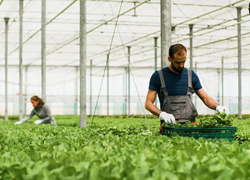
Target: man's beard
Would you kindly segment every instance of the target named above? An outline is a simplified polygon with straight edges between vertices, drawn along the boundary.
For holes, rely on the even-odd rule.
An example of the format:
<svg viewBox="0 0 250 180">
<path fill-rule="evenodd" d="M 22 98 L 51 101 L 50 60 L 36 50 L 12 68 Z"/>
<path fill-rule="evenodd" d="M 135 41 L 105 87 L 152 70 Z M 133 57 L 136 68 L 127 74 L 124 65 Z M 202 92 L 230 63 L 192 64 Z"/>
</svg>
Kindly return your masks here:
<svg viewBox="0 0 250 180">
<path fill-rule="evenodd" d="M 184 68 L 178 69 L 176 67 L 172 66 L 174 70 L 175 71 L 179 73 L 181 73 L 182 72 Z"/>
</svg>

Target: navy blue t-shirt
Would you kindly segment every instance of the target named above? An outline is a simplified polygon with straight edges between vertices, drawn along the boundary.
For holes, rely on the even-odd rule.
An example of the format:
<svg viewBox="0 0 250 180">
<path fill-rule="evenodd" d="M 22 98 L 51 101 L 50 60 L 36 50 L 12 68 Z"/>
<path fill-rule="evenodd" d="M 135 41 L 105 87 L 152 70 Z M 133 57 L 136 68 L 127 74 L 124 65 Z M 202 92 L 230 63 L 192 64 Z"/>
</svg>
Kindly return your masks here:
<svg viewBox="0 0 250 180">
<path fill-rule="evenodd" d="M 186 68 L 184 68 L 182 72 L 178 74 L 177 74 L 173 72 L 167 67 L 162 69 L 163 76 L 165 81 L 166 88 L 169 96 L 182 96 L 187 94 L 188 82 L 188 69 Z M 155 91 L 157 91 L 160 102 L 160 107 L 162 107 L 164 97 L 162 93 L 160 93 L 161 83 L 160 84 L 160 79 L 158 71 L 155 71 L 153 75 L 151 77 L 149 84 L 149 89 Z M 192 72 L 192 84 L 195 91 L 198 90 L 202 88 L 200 81 L 197 75 L 193 70 Z"/>
</svg>

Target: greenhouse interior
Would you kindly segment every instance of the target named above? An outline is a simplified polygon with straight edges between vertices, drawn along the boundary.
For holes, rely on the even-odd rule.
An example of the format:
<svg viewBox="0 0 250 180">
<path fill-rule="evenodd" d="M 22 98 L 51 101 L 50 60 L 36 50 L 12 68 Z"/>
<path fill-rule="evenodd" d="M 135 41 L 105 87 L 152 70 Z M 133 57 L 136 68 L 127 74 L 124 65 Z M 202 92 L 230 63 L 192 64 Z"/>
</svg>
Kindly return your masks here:
<svg viewBox="0 0 250 180">
<path fill-rule="evenodd" d="M 0 0 L 0 179 L 7 180 L 139 180 L 250 180 L 250 132 L 248 128 L 250 121 L 250 0 L 73 0 Z"/>
<path fill-rule="evenodd" d="M 249 38 L 250 28 L 248 6 L 249 2 L 243 0 L 237 1 L 216 0 L 208 1 L 203 0 L 198 2 L 177 0 L 171 2 L 171 14 L 161 15 L 161 1 L 99 0 L 86 1 L 86 53 L 84 61 L 86 68 L 85 86 L 86 96 L 85 100 L 87 114 L 109 115 L 116 114 L 151 114 L 143 108 L 148 89 L 150 76 L 157 70 L 168 65 L 167 57 L 169 45 L 177 43 L 183 44 L 187 49 L 187 60 L 184 67 L 194 70 L 200 78 L 202 86 L 210 96 L 220 104 L 226 105 L 230 110 L 230 114 L 238 114 L 240 109 L 241 114 L 250 114 L 250 75 L 249 71 L 250 65 L 248 61 L 250 44 Z M 79 114 L 80 98 L 80 44 L 79 40 L 80 18 L 79 0 L 50 0 L 43 5 L 46 16 L 42 16 L 42 5 L 40 0 L 24 0 L 22 6 L 22 20 L 19 15 L 20 5 L 17 0 L 2 0 L 0 8 L 0 37 L 1 49 L 0 70 L 1 74 L 0 79 L 0 114 L 5 114 L 5 96 L 7 96 L 8 115 L 19 115 L 20 88 L 23 107 L 23 114 L 27 114 L 32 108 L 29 97 L 36 95 L 46 97 L 46 102 L 51 108 L 54 114 Z M 212 114 L 213 110 L 206 107 L 200 99 L 193 95 L 193 101 L 196 105 L 199 114 Z M 162 48 L 161 23 L 161 16 L 167 19 L 166 22 L 171 24 L 171 28 L 166 24 L 164 40 L 165 44 Z M 163 8 L 170 8 L 168 4 Z"/>
</svg>

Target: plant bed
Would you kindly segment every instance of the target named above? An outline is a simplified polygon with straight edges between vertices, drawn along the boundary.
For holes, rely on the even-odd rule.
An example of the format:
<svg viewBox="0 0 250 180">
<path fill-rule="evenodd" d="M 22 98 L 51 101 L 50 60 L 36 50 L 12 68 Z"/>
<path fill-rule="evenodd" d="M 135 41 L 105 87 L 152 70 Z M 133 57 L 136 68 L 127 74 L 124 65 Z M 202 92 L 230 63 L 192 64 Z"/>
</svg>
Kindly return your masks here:
<svg viewBox="0 0 250 180">
<path fill-rule="evenodd" d="M 161 133 L 162 135 L 171 136 L 175 134 L 177 134 L 180 136 L 191 137 L 195 137 L 193 138 L 197 139 L 201 137 L 208 139 L 212 139 L 213 140 L 218 139 L 216 140 L 224 139 L 228 139 L 229 141 L 233 141 L 234 139 L 234 134 L 236 133 L 237 129 L 237 127 L 215 127 L 211 128 L 201 127 L 164 127 L 163 125 Z"/>
</svg>

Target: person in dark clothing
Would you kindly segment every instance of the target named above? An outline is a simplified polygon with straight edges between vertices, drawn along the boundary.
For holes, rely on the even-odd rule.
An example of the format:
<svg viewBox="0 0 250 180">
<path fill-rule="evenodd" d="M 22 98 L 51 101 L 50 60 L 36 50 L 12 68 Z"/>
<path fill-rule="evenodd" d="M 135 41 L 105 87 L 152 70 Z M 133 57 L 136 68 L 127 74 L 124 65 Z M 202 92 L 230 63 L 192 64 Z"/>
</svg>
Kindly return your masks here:
<svg viewBox="0 0 250 180">
<path fill-rule="evenodd" d="M 191 100 L 191 94 L 196 93 L 206 106 L 221 113 L 224 112 L 229 115 L 229 109 L 225 106 L 218 105 L 205 91 L 202 87 L 199 78 L 195 72 L 191 71 L 184 67 L 186 60 L 186 48 L 181 44 L 175 44 L 170 47 L 169 51 L 169 55 L 168 59 L 170 63 L 169 67 L 166 67 L 158 71 L 155 71 L 151 77 L 148 91 L 145 104 L 145 108 L 155 115 L 167 123 L 176 123 L 176 120 L 181 123 L 190 122 L 196 123 L 195 118 L 198 114 L 196 109 Z M 160 104 L 160 110 L 154 104 L 157 93 L 159 98 Z"/>
</svg>

